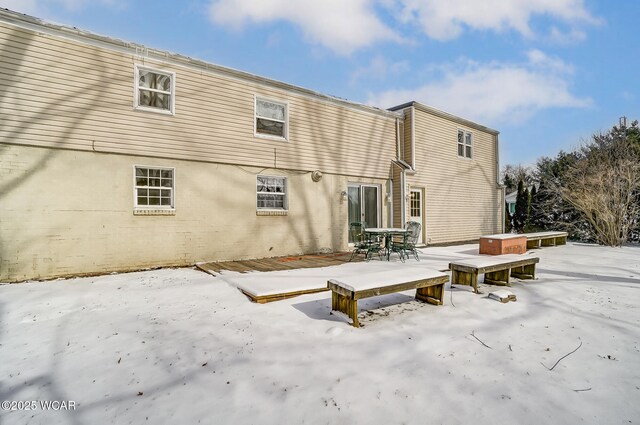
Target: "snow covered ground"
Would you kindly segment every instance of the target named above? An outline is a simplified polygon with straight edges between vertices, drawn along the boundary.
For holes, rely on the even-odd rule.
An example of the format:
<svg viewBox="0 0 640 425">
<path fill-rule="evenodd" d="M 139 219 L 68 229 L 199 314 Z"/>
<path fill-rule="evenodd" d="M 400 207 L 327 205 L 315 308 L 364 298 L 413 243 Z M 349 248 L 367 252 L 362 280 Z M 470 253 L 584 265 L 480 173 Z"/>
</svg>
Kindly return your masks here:
<svg viewBox="0 0 640 425">
<path fill-rule="evenodd" d="M 253 304 L 228 282 L 240 276 L 230 272 L 216 278 L 193 269 L 171 269 L 87 278 L 0 286 L 0 400 L 25 401 L 74 401 L 76 410 L 44 410 L 40 404 L 33 410 L 0 411 L 1 424 L 143 424 L 327 424 L 640 424 L 640 246 L 617 249 L 577 244 L 534 251 L 540 258 L 537 281 L 515 281 L 511 289 L 518 301 L 503 304 L 485 297 L 492 288 L 481 284 L 482 295 L 472 294 L 470 287 L 447 288 L 444 307 L 413 301 L 411 292 L 368 299 L 360 302 L 362 329 L 352 328 L 342 316 L 330 315 L 330 293 L 318 293 L 263 305 Z M 477 244 L 456 247 L 423 249 L 421 265 L 430 259 L 472 253 Z M 347 273 L 359 273 L 380 268 L 404 267 L 400 262 L 373 262 L 339 265 Z M 322 269 L 296 271 L 303 279 L 311 272 L 322 277 Z M 580 347 L 553 367 L 555 362 Z"/>
</svg>

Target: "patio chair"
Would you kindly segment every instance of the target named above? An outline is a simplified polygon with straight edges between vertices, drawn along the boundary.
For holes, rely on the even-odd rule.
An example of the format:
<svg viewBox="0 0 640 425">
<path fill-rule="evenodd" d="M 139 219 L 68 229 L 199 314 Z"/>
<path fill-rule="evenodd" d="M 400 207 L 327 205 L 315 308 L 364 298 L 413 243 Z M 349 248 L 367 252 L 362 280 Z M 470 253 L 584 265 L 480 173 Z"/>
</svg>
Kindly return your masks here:
<svg viewBox="0 0 640 425">
<path fill-rule="evenodd" d="M 420 261 L 416 247 L 419 237 L 421 229 L 421 224 L 413 221 L 408 221 L 405 227 L 407 233 L 400 239 L 392 239 L 391 243 L 390 252 L 397 252 L 399 255 L 402 262 L 409 257 L 409 253 L 412 253 L 414 257 L 417 261 Z"/>
<path fill-rule="evenodd" d="M 350 261 L 358 254 L 364 254 L 366 262 L 370 260 L 374 252 L 381 256 L 382 249 L 380 237 L 372 238 L 365 233 L 366 223 L 364 222 L 351 222 L 349 229 L 349 233 L 354 244 L 354 249 L 349 260 Z"/>
</svg>

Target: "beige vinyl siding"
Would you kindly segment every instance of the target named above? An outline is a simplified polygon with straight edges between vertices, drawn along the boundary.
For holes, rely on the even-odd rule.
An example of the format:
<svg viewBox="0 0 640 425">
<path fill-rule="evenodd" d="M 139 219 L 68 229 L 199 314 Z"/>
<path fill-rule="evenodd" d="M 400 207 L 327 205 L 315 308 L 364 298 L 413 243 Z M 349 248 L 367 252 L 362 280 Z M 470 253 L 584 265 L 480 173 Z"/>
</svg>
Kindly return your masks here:
<svg viewBox="0 0 640 425">
<path fill-rule="evenodd" d="M 477 239 L 480 235 L 500 232 L 501 200 L 501 192 L 496 183 L 496 135 L 480 129 L 462 125 L 454 121 L 415 108 L 416 175 L 407 176 L 407 186 L 420 186 L 425 188 L 426 239 L 428 243 L 436 244 Z M 473 133 L 473 150 L 472 159 L 462 158 L 457 155 L 457 132 L 459 128 Z"/>
<path fill-rule="evenodd" d="M 395 157 L 396 123 L 394 116 L 362 109 L 355 106 L 343 106 L 311 96 L 221 74 L 158 61 L 135 55 L 0 23 L 0 41 L 4 49 L 0 63 L 0 110 L 3 116 L 3 125 L 0 129 L 0 140 L 8 143 L 165 157 L 257 166 L 306 170 L 319 169 L 323 172 L 388 179 L 389 161 Z M 136 64 L 176 73 L 175 116 L 134 110 L 134 68 Z M 289 103 L 289 141 L 276 141 L 254 137 L 254 95 Z"/>
<path fill-rule="evenodd" d="M 392 196 L 393 220 L 392 227 L 402 227 L 405 225 L 402 221 L 402 211 L 401 209 L 403 200 L 402 197 L 402 168 L 398 165 L 393 162 L 391 168 L 393 192 Z"/>
</svg>

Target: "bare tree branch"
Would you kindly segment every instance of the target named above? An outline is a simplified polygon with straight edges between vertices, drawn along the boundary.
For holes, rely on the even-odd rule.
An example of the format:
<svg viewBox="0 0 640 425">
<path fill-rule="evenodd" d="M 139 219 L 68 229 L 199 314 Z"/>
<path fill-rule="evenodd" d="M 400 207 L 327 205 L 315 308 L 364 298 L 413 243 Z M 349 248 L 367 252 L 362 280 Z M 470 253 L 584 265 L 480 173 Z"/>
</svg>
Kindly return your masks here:
<svg viewBox="0 0 640 425">
<path fill-rule="evenodd" d="M 492 347 L 491 347 L 486 344 L 476 336 L 475 335 L 475 331 L 471 331 L 473 332 L 470 334 L 472 336 L 484 346 L 490 349 L 492 349 Z"/>
<path fill-rule="evenodd" d="M 581 341 L 578 347 L 572 351 L 567 354 L 563 356 L 550 368 L 549 368 L 545 365 L 542 362 L 541 364 L 550 371 L 551 371 L 558 365 L 560 361 L 572 354 L 576 352 L 582 345 L 582 341 Z"/>
<path fill-rule="evenodd" d="M 631 231 L 637 227 L 640 214 L 640 204 L 637 197 L 640 190 L 640 167 L 638 155 L 630 149 L 625 140 L 611 140 L 608 144 L 604 142 L 585 148 L 585 155 L 572 166 L 557 189 L 562 199 L 581 213 L 584 219 L 589 223 L 598 242 L 610 246 L 619 246 L 627 242 Z"/>
</svg>

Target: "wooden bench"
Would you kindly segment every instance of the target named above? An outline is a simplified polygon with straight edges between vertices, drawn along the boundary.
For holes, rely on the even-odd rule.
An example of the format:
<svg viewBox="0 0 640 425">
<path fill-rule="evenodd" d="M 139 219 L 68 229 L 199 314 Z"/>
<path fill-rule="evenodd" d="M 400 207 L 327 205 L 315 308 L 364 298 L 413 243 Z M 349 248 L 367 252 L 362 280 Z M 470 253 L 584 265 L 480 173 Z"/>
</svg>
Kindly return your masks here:
<svg viewBox="0 0 640 425">
<path fill-rule="evenodd" d="M 445 273 L 420 267 L 416 268 L 402 268 L 397 270 L 374 273 L 368 273 L 337 279 L 331 279 L 327 282 L 327 286 L 332 292 L 332 310 L 342 312 L 352 319 L 354 327 L 359 327 L 357 303 L 359 299 L 409 290 L 416 289 L 415 299 L 436 305 L 442 305 L 444 294 L 444 286 L 449 280 L 449 276 Z"/>
<path fill-rule="evenodd" d="M 473 287 L 475 293 L 479 293 L 477 287 L 479 274 L 485 274 L 485 283 L 500 285 L 510 286 L 510 278 L 511 276 L 523 279 L 535 279 L 535 266 L 539 261 L 539 257 L 525 257 L 514 255 L 505 255 L 498 257 L 480 257 L 454 261 L 448 264 L 451 271 L 451 284 L 470 285 Z"/>
<path fill-rule="evenodd" d="M 521 235 L 527 237 L 527 249 L 533 249 L 542 247 L 562 245 L 566 245 L 567 241 L 568 233 L 566 232 L 539 232 L 535 233 L 526 233 Z"/>
</svg>

